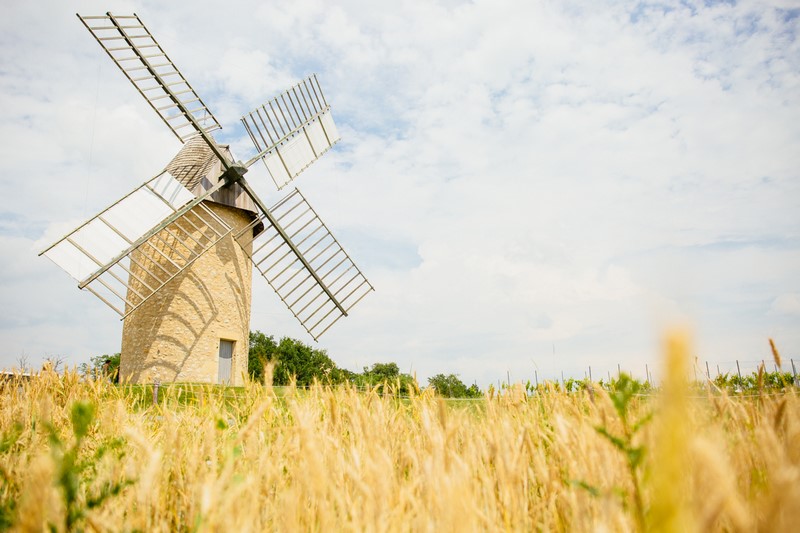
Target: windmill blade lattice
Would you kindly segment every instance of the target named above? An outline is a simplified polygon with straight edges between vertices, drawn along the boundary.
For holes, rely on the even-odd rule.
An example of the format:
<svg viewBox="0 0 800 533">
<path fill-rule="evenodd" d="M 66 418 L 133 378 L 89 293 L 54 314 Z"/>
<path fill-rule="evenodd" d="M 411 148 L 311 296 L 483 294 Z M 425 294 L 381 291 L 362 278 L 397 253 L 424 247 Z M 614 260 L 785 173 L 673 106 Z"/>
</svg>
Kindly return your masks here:
<svg viewBox="0 0 800 533">
<path fill-rule="evenodd" d="M 264 214 L 234 236 L 248 254 L 256 267 L 311 336 L 316 340 L 368 293 L 374 289 L 300 192 L 296 189 L 269 210 L 275 220 L 273 224 Z M 254 229 L 261 225 L 265 228 L 254 234 Z M 289 243 L 282 235 L 288 236 Z"/>
<path fill-rule="evenodd" d="M 312 75 L 243 117 L 241 121 L 259 153 L 251 161 L 262 159 L 276 186 L 280 190 L 341 139 L 332 117 L 330 110 L 316 76 Z"/>
<path fill-rule="evenodd" d="M 220 124 L 144 25 L 137 15 L 117 16 L 108 13 L 104 16 L 78 16 L 114 62 L 172 131 L 182 142 L 199 133 L 206 134 L 221 128 Z"/>
<path fill-rule="evenodd" d="M 166 171 L 136 189 L 41 252 L 79 282 L 79 288 L 86 288 L 124 318 L 141 305 L 232 231 L 228 225 L 198 200 Z"/>
</svg>

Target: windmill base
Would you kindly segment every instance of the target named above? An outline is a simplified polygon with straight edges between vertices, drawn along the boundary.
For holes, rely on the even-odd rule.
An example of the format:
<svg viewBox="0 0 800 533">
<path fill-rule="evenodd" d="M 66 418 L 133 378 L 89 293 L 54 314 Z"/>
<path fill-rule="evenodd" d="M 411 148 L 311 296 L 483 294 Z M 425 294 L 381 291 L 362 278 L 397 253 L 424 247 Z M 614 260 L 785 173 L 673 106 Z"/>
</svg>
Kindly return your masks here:
<svg viewBox="0 0 800 533">
<path fill-rule="evenodd" d="M 251 300 L 252 262 L 229 234 L 216 245 L 199 257 L 193 264 L 125 318 L 123 325 L 120 367 L 120 379 L 131 383 L 170 382 L 186 382 L 242 384 L 247 370 Z M 237 232 L 252 220 L 251 212 L 211 202 L 204 203 Z M 168 260 L 152 251 L 152 261 L 159 261 L 168 269 Z"/>
</svg>

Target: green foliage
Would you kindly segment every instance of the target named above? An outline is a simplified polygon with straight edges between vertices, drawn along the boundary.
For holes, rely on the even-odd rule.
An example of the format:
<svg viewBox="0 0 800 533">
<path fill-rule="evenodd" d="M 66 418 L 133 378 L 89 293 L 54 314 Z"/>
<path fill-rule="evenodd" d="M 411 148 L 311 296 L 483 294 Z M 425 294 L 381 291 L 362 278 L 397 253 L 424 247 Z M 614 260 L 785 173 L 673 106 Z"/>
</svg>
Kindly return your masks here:
<svg viewBox="0 0 800 533">
<path fill-rule="evenodd" d="M 401 373 L 397 364 L 393 362 L 388 363 L 376 363 L 369 367 L 363 367 L 363 374 L 349 373 L 346 379 L 360 388 L 373 388 L 377 387 L 379 392 L 387 392 L 392 391 L 402 395 L 408 395 L 410 391 L 417 391 L 418 387 L 416 381 L 411 375 Z"/>
<path fill-rule="evenodd" d="M 268 336 L 258 330 L 249 334 L 248 372 L 252 380 L 261 381 L 264 379 L 264 366 L 267 362 L 272 360 L 277 349 L 277 345 L 274 340 L 273 336 Z"/>
<path fill-rule="evenodd" d="M 390 381 L 396 379 L 400 374 L 398 365 L 393 362 L 389 363 L 377 363 L 373 364 L 372 368 L 364 367 L 364 375 L 370 375 L 382 380 L 388 380 Z"/>
<path fill-rule="evenodd" d="M 568 393 L 573 393 L 581 391 L 589 391 L 598 386 L 606 391 L 613 392 L 620 388 L 635 386 L 638 393 L 645 394 L 653 391 L 652 385 L 646 381 L 640 381 L 626 374 L 624 376 L 607 382 L 602 379 L 596 382 L 592 382 L 587 378 L 581 379 L 567 378 L 562 382 L 557 380 L 555 381 L 545 380 L 537 386 L 528 381 L 525 385 L 525 389 L 529 394 L 564 391 Z"/>
<path fill-rule="evenodd" d="M 588 389 L 591 383 L 588 378 L 580 380 L 572 378 L 567 378 L 564 383 L 564 388 L 566 392 L 570 393 Z"/>
<path fill-rule="evenodd" d="M 11 528 L 14 524 L 16 513 L 17 502 L 14 496 L 17 492 L 11 476 L 0 463 L 0 531 L 4 531 Z M 23 431 L 23 425 L 17 422 L 7 431 L 5 431 L 0 439 L 0 456 L 9 453 L 14 453 Z"/>
<path fill-rule="evenodd" d="M 89 430 L 89 427 L 95 415 L 95 407 L 93 404 L 84 402 L 75 402 L 71 411 L 71 420 L 76 441 L 79 442 L 86 436 Z"/>
<path fill-rule="evenodd" d="M 612 382 L 611 390 L 609 396 L 624 426 L 627 425 L 627 411 L 628 407 L 635 395 L 639 393 L 641 389 L 641 383 L 630 377 L 628 374 L 622 373 L 617 381 Z"/>
<path fill-rule="evenodd" d="M 629 420 L 629 413 L 636 396 L 642 392 L 644 384 L 632 378 L 627 373 L 622 373 L 617 380 L 612 380 L 610 386 L 609 397 L 622 425 L 622 434 L 615 434 L 607 426 L 599 426 L 594 429 L 606 439 L 624 456 L 634 489 L 633 496 L 634 500 L 633 504 L 640 530 L 644 530 L 645 524 L 645 511 L 641 488 L 641 477 L 640 470 L 645 454 L 645 449 L 643 445 L 635 445 L 634 440 L 638 431 L 652 419 L 652 412 L 634 421 Z M 572 481 L 571 483 L 584 488 L 595 496 L 600 494 L 600 490 L 582 481 Z M 619 495 L 625 492 L 618 490 Z"/>
<path fill-rule="evenodd" d="M 99 507 L 108 499 L 118 494 L 134 481 L 122 478 L 119 482 L 108 480 L 101 484 L 99 491 L 93 491 L 88 488 L 95 484 L 97 473 L 97 465 L 108 452 L 113 451 L 117 452 L 117 460 L 124 456 L 123 446 L 125 441 L 121 438 L 104 440 L 94 453 L 88 457 L 82 451 L 83 440 L 91 431 L 96 409 L 93 403 L 76 402 L 72 407 L 70 416 L 74 441 L 71 446 L 67 446 L 53 426 L 47 423 L 52 456 L 56 466 L 56 484 L 60 488 L 65 510 L 65 514 L 63 528 L 67 531 L 82 531 L 82 524 L 89 511 Z M 50 530 L 58 530 L 54 524 L 50 524 Z"/>
<path fill-rule="evenodd" d="M 252 379 L 259 381 L 264 380 L 264 365 L 268 362 L 274 363 L 273 378 L 273 385 L 280 386 L 288 385 L 294 376 L 297 386 L 308 386 L 316 379 L 324 383 L 336 384 L 349 382 L 359 387 L 378 388 L 383 392 L 384 385 L 401 394 L 408 394 L 410 390 L 417 388 L 416 382 L 410 375 L 400 373 L 398 365 L 393 362 L 373 364 L 371 368 L 366 366 L 361 374 L 337 367 L 326 351 L 311 347 L 298 340 L 285 337 L 276 343 L 273 336 L 268 336 L 260 331 L 250 332 L 249 340 L 248 373 Z"/>
<path fill-rule="evenodd" d="M 295 377 L 298 386 L 308 386 L 316 379 L 325 383 L 341 383 L 345 377 L 330 358 L 325 350 L 319 350 L 306 345 L 299 340 L 283 337 L 273 353 L 272 359 L 276 359 L 273 382 L 274 385 L 288 385 L 292 377 Z"/>
<path fill-rule="evenodd" d="M 276 343 L 273 336 L 268 336 L 259 331 L 249 333 L 248 371 L 252 379 L 260 381 L 264 379 L 264 365 L 268 362 L 274 363 L 273 384 L 279 386 L 284 386 L 289 384 L 293 376 L 298 386 L 309 386 L 315 379 L 327 383 L 340 383 L 346 378 L 345 374 L 337 367 L 324 350 L 320 350 L 307 345 L 298 340 L 285 337 Z"/>
<path fill-rule="evenodd" d="M 775 392 L 783 390 L 787 387 L 792 386 L 794 382 L 794 375 L 790 372 L 779 372 L 763 372 L 761 386 L 759 386 L 759 380 L 758 373 L 756 372 L 739 376 L 738 373 L 726 373 L 720 374 L 712 379 L 713 384 L 718 388 L 730 394 L 742 393 L 747 394 L 756 394 L 762 392 Z"/>
<path fill-rule="evenodd" d="M 116 353 L 112 355 L 105 354 L 91 357 L 89 364 L 85 363 L 80 365 L 80 370 L 83 375 L 98 378 L 104 378 L 108 379 L 113 383 L 119 383 L 120 353 Z"/>
<path fill-rule="evenodd" d="M 779 390 L 793 384 L 793 375 L 788 372 L 764 372 L 764 387 L 768 389 Z"/>
<path fill-rule="evenodd" d="M 626 373 L 622 373 L 619 377 L 615 379 L 613 378 L 605 384 L 601 379 L 599 383 L 601 386 L 611 393 L 620 390 L 636 389 L 634 394 L 645 394 L 653 391 L 653 388 L 649 381 L 641 381 L 633 377 Z"/>
<path fill-rule="evenodd" d="M 454 374 L 445 375 L 443 374 L 438 374 L 428 379 L 429 385 L 433 387 L 439 395 L 451 398 L 478 398 L 482 396 L 480 389 L 474 384 L 468 387 Z"/>
</svg>

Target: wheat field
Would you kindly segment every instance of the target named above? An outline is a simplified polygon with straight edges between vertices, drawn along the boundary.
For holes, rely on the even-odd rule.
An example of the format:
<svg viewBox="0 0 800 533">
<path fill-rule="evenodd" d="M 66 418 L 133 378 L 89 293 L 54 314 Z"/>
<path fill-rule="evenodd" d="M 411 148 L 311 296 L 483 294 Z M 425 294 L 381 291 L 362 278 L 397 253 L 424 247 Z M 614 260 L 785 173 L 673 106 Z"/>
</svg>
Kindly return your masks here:
<svg viewBox="0 0 800 533">
<path fill-rule="evenodd" d="M 659 395 L 623 398 L 594 387 L 573 394 L 552 390 L 529 396 L 520 385 L 472 402 L 445 401 L 429 391 L 407 398 L 340 387 L 289 388 L 280 392 L 255 382 L 235 391 L 218 387 L 163 387 L 160 402 L 154 406 L 148 391 L 44 371 L 29 380 L 5 381 L 0 399 L 0 471 L 2 479 L 0 526 L 23 531 L 388 531 L 791 531 L 800 519 L 800 406 L 793 388 L 782 394 L 735 397 L 709 388 L 706 395 L 689 393 L 684 380 L 686 346 L 679 337 L 666 349 L 667 377 Z"/>
</svg>

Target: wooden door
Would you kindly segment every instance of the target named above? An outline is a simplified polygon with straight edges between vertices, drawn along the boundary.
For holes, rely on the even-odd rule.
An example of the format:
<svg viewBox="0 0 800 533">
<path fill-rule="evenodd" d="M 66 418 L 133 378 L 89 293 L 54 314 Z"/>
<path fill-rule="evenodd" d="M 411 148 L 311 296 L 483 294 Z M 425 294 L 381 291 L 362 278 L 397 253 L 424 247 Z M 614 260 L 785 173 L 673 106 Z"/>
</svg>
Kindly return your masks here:
<svg viewBox="0 0 800 533">
<path fill-rule="evenodd" d="M 232 359 L 233 351 L 234 341 L 220 339 L 219 348 L 218 384 L 229 384 L 231 380 Z"/>
</svg>

